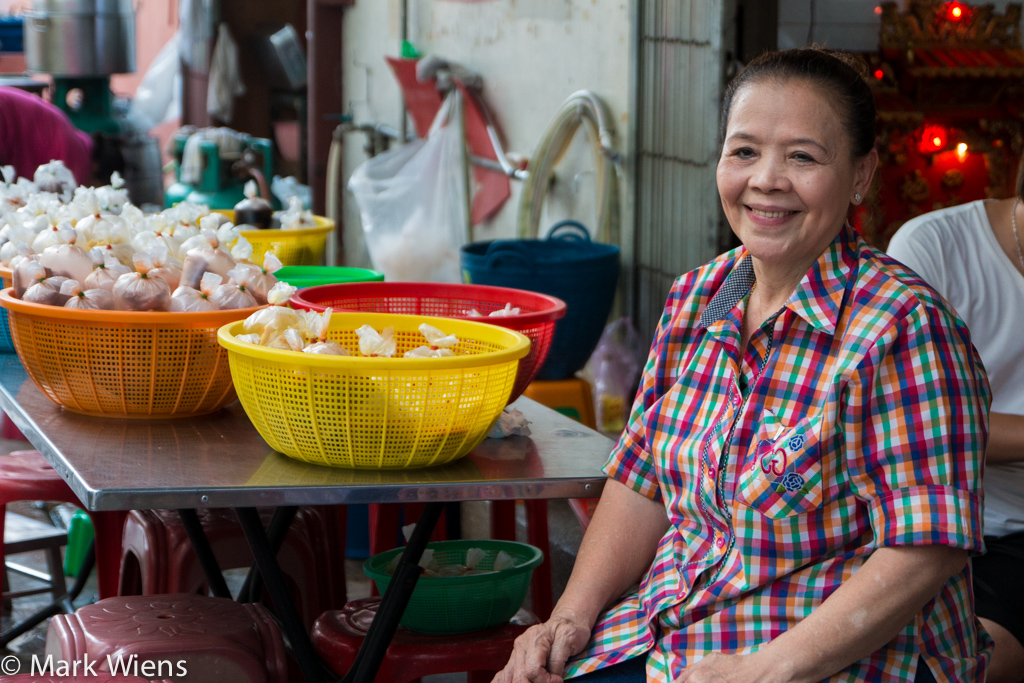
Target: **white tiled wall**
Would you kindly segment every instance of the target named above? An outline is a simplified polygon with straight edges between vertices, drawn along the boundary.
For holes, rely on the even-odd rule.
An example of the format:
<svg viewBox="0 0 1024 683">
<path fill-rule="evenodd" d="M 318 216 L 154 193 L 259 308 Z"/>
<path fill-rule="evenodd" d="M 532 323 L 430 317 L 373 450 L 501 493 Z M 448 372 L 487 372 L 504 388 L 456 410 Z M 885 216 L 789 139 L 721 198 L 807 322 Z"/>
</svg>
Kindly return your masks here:
<svg viewBox="0 0 1024 683">
<path fill-rule="evenodd" d="M 875 0 L 779 0 L 778 48 L 800 47 L 810 42 L 836 49 L 859 51 L 872 51 L 877 48 L 879 20 L 875 10 L 879 3 Z M 1002 11 L 1011 0 L 990 0 L 998 12 Z M 815 23 L 813 30 L 809 30 L 812 2 L 814 6 Z M 903 8 L 906 0 L 897 0 L 897 5 Z"/>
</svg>

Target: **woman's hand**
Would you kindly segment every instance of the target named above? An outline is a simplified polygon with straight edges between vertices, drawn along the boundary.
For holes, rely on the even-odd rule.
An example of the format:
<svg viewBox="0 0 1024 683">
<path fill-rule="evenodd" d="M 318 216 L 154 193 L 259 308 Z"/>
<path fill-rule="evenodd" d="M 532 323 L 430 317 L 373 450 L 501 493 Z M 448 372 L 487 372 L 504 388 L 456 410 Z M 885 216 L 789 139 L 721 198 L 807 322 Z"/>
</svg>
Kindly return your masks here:
<svg viewBox="0 0 1024 683">
<path fill-rule="evenodd" d="M 712 653 L 686 669 L 673 683 L 751 683 L 761 680 L 761 676 L 766 673 L 764 668 L 758 661 L 757 654 L 737 655 L 731 655 Z"/>
<path fill-rule="evenodd" d="M 506 667 L 494 677 L 492 683 L 561 683 L 566 663 L 569 657 L 583 650 L 591 635 L 590 629 L 571 612 L 554 613 L 548 621 L 530 628 L 516 639 L 513 652 Z"/>
</svg>

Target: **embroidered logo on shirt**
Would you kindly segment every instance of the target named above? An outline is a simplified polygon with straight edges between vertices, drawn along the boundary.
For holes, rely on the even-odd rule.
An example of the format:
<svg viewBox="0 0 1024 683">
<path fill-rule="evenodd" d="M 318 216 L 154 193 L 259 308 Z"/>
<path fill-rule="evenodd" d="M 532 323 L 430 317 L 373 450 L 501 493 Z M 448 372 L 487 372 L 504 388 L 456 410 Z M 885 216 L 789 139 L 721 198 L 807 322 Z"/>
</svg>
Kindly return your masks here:
<svg viewBox="0 0 1024 683">
<path fill-rule="evenodd" d="M 809 490 L 805 478 L 798 473 L 787 471 L 789 467 L 789 456 L 803 448 L 806 443 L 806 435 L 798 434 L 785 439 L 785 447 L 775 445 L 774 440 L 762 439 L 758 444 L 756 451 L 756 458 L 751 465 L 751 470 L 756 470 L 758 465 L 765 476 L 775 475 L 774 483 L 777 494 L 800 492 L 806 494 Z"/>
<path fill-rule="evenodd" d="M 806 493 L 806 483 L 804 477 L 795 472 L 786 472 L 781 479 L 776 480 L 776 491 L 781 494 L 785 491 L 794 492 L 800 491 Z"/>
</svg>

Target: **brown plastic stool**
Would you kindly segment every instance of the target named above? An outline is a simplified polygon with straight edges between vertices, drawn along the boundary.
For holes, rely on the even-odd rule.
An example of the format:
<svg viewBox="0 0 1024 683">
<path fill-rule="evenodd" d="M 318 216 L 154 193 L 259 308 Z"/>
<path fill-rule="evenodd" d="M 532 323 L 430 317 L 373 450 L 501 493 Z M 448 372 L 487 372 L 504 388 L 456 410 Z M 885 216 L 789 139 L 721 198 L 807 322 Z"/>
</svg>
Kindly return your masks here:
<svg viewBox="0 0 1024 683">
<path fill-rule="evenodd" d="M 454 635 L 425 635 L 399 628 L 392 640 L 375 679 L 375 683 L 408 683 L 424 676 L 447 673 L 468 672 L 468 683 L 488 683 L 506 664 L 512 652 L 514 640 L 531 625 L 538 623 L 537 617 L 521 609 L 512 622 L 490 630 Z M 321 659 L 338 675 L 344 675 L 350 668 L 380 603 L 380 598 L 366 598 L 349 602 L 343 609 L 324 613 L 315 623 L 312 634 L 313 645 Z"/>
<path fill-rule="evenodd" d="M 282 571 L 289 582 L 297 608 L 307 628 L 325 611 L 344 605 L 346 598 L 344 555 L 345 541 L 342 512 L 330 507 L 299 507 L 277 556 Z M 124 527 L 119 595 L 148 595 L 206 592 L 205 577 L 178 513 L 170 510 L 135 510 L 130 513 Z M 249 567 L 254 559 L 233 510 L 206 509 L 197 511 L 205 533 L 221 569 Z M 262 511 L 265 526 L 269 522 L 271 511 Z"/>
<path fill-rule="evenodd" d="M 98 662 L 96 672 L 111 673 L 107 666 L 108 659 L 126 662 L 134 656 L 138 662 L 153 661 L 164 666 L 155 674 L 166 678 L 168 664 L 173 670 L 169 675 L 176 678 L 180 673 L 178 662 L 186 669 L 188 683 L 289 683 L 288 659 L 279 627 L 260 604 L 240 604 L 228 599 L 188 594 L 171 595 L 114 597 L 82 607 L 73 614 L 52 617 L 47 635 L 46 653 L 56 660 L 74 662 L 88 660 Z"/>
</svg>

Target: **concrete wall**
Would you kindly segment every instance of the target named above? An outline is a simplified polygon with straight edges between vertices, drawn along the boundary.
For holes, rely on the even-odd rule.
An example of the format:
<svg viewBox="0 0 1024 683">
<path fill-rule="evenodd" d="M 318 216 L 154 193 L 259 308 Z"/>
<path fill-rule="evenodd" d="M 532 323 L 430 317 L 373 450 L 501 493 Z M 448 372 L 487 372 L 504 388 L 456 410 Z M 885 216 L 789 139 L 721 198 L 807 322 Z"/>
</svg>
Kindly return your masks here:
<svg viewBox="0 0 1024 683">
<path fill-rule="evenodd" d="M 529 157 L 559 105 L 572 93 L 581 89 L 594 90 L 607 104 L 617 128 L 618 148 L 629 154 L 630 124 L 628 118 L 631 42 L 630 0 L 487 0 L 472 2 L 445 0 L 408 0 L 408 35 L 421 54 L 440 54 L 484 75 L 486 100 L 502 131 L 506 150 Z M 399 53 L 401 29 L 401 0 L 360 0 L 345 14 L 343 76 L 345 102 L 357 123 L 385 123 L 398 127 L 402 121 L 399 89 L 382 57 Z M 541 225 L 543 230 L 559 218 L 573 216 L 592 226 L 594 221 L 591 165 L 586 147 L 576 141 L 559 168 L 552 209 Z M 474 240 L 514 236 L 520 185 L 513 180 L 512 197 L 493 220 L 474 229 Z M 349 192 L 344 193 L 346 260 L 351 264 L 366 263 L 358 212 Z M 351 133 L 345 149 L 344 180 L 366 158 L 361 134 Z M 623 209 L 624 224 L 632 214 L 628 202 Z"/>
<path fill-rule="evenodd" d="M 817 43 L 835 49 L 858 51 L 872 51 L 877 49 L 878 41 L 879 19 L 875 9 L 880 3 L 869 0 L 779 0 L 778 47 L 783 48 L 799 47 L 811 43 Z M 991 0 L 997 11 L 1002 12 L 1011 0 Z M 815 23 L 813 30 L 809 30 L 813 4 Z M 896 0 L 901 9 L 906 6 L 906 0 Z M 984 4 L 979 0 L 975 0 L 972 4 Z"/>
</svg>

